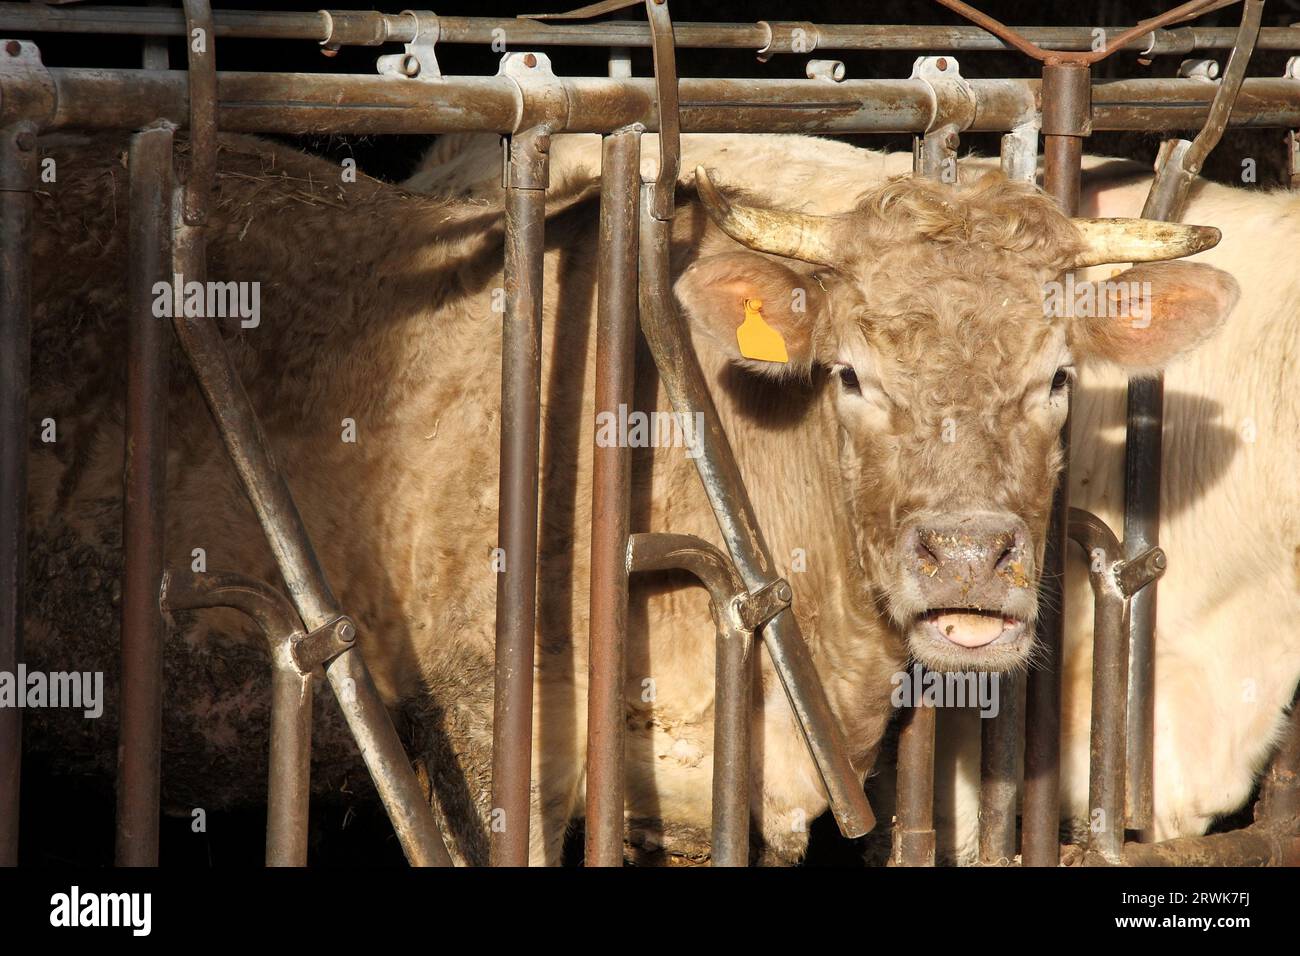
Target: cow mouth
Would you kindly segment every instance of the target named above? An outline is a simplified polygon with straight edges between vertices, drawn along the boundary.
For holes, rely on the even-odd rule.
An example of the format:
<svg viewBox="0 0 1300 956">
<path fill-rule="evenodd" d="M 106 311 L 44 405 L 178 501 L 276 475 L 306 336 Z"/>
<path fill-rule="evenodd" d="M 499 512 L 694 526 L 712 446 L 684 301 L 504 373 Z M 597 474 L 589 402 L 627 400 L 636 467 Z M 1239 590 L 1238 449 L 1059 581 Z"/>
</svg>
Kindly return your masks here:
<svg viewBox="0 0 1300 956">
<path fill-rule="evenodd" d="M 913 638 L 922 638 L 928 643 L 932 642 L 942 646 L 963 648 L 971 651 L 1017 644 L 1026 632 L 1026 621 L 999 610 L 966 607 L 929 609 L 918 616 L 913 625 Z"/>
</svg>

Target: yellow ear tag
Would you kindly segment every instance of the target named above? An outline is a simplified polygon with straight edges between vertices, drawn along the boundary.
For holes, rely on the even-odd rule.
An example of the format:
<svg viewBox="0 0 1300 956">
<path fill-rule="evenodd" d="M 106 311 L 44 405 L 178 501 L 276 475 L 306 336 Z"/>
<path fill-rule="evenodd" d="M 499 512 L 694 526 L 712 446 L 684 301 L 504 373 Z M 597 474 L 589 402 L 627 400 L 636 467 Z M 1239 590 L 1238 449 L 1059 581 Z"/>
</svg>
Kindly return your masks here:
<svg viewBox="0 0 1300 956">
<path fill-rule="evenodd" d="M 737 339 L 741 355 L 749 359 L 779 363 L 789 363 L 789 358 L 785 343 L 780 333 L 765 322 L 761 314 L 762 300 L 747 297 L 744 301 L 744 320 L 737 330 Z"/>
</svg>

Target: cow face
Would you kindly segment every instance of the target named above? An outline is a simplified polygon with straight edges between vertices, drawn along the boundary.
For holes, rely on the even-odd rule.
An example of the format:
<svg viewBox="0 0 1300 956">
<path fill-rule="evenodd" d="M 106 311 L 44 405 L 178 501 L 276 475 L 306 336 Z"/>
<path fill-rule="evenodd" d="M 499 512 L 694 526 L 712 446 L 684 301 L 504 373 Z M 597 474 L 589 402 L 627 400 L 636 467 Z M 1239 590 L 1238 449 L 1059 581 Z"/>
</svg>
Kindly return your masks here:
<svg viewBox="0 0 1300 956">
<path fill-rule="evenodd" d="M 932 668 L 1006 670 L 1029 659 L 1049 512 L 1062 458 L 1059 439 L 1079 365 L 1098 360 L 1149 373 L 1209 335 L 1226 317 L 1238 294 L 1232 278 L 1206 265 L 1167 262 L 1135 266 L 1096 286 L 1077 281 L 1070 269 L 1083 264 L 1181 255 L 1214 245 L 1218 230 L 1130 221 L 1071 221 L 1042 193 L 994 174 L 963 188 L 912 179 L 893 180 L 867 193 L 853 212 L 835 217 L 813 217 L 730 203 L 697 171 L 701 197 L 715 223 L 750 249 L 708 243 L 677 283 L 677 296 L 702 337 L 756 374 L 818 382 L 837 425 L 836 455 L 872 593 L 861 599 L 876 602 L 907 638 L 913 656 Z M 763 325 L 736 333 L 756 312 Z M 786 354 L 770 351 L 777 333 Z"/>
</svg>

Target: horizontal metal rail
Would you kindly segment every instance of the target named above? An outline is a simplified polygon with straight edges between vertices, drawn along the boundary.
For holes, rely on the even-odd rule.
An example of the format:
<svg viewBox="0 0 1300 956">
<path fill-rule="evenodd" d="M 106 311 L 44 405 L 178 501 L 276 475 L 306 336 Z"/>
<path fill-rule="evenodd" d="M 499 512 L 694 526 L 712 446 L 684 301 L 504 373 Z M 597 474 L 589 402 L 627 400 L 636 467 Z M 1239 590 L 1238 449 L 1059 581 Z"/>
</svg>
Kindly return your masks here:
<svg viewBox="0 0 1300 956">
<path fill-rule="evenodd" d="M 805 22 L 760 21 L 753 23 L 679 22 L 673 24 L 677 48 L 736 49 L 799 54 L 816 50 L 983 51 L 1005 51 L 1011 47 L 988 32 L 974 26 L 820 24 Z M 214 12 L 217 37 L 311 41 L 333 47 L 406 43 L 414 39 L 415 21 L 407 15 L 367 11 L 283 11 L 223 10 Z M 637 21 L 553 22 L 511 18 L 437 16 L 438 43 L 488 46 L 503 33 L 512 49 L 527 46 L 650 47 L 650 33 L 646 23 Z M 184 36 L 184 19 L 179 9 L 127 7 L 63 8 L 24 3 L 0 3 L 0 30 L 111 35 Z M 1232 48 L 1233 28 L 1188 27 L 1152 31 L 1123 45 L 1124 49 L 1149 55 L 1176 54 Z M 1107 39 L 1120 36 L 1124 27 L 1061 26 L 1017 28 L 1017 33 L 1036 45 L 1064 51 L 1092 50 L 1095 30 L 1102 29 Z M 1300 50 L 1300 27 L 1274 27 L 1261 30 L 1259 49 Z"/>
<path fill-rule="evenodd" d="M 281 133 L 440 133 L 462 131 L 514 133 L 523 116 L 556 132 L 607 132 L 638 123 L 650 131 L 658 130 L 653 79 L 604 77 L 552 78 L 543 96 L 524 91 L 525 109 L 520 108 L 521 88 L 512 77 L 447 77 L 438 81 L 437 98 L 419 81 L 367 75 L 224 72 L 218 74 L 218 123 L 225 131 Z M 933 118 L 932 88 L 919 79 L 844 81 L 683 78 L 679 83 L 682 132 L 896 133 L 925 131 Z M 0 126 L 28 117 L 46 129 L 132 129 L 163 118 L 184 126 L 188 120 L 188 92 L 185 72 L 87 69 L 9 70 L 0 58 Z M 1208 114 L 1215 86 L 1193 79 L 1097 81 L 1092 88 L 1092 130 L 1165 130 L 1199 128 Z M 1041 81 L 1031 79 L 968 80 L 976 102 L 970 131 L 1006 132 L 1034 119 Z M 1246 79 L 1227 125 L 1234 127 L 1300 127 L 1300 79 Z"/>
</svg>

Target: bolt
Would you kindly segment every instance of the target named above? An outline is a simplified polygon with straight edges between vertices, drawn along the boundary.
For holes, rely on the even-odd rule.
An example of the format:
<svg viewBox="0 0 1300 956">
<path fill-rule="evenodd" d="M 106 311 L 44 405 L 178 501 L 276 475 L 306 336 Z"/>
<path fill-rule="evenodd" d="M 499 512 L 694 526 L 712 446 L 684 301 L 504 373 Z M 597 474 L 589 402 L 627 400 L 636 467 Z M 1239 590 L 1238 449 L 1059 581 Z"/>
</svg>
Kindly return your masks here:
<svg viewBox="0 0 1300 956">
<path fill-rule="evenodd" d="M 16 136 L 15 142 L 19 150 L 26 152 L 35 148 L 37 141 L 35 134 L 30 131 L 23 131 Z"/>
<path fill-rule="evenodd" d="M 345 642 L 351 642 L 355 636 L 355 630 L 351 623 L 345 621 L 340 624 L 337 631 L 338 637 Z"/>
<path fill-rule="evenodd" d="M 958 135 L 954 132 L 950 132 L 945 136 L 944 143 L 946 148 L 954 150 L 958 148 L 960 140 Z"/>
<path fill-rule="evenodd" d="M 1157 569 L 1165 569 L 1167 565 L 1167 558 L 1166 553 L 1162 550 L 1158 550 L 1153 554 L 1152 561 L 1153 566 Z"/>
<path fill-rule="evenodd" d="M 537 67 L 537 57 L 532 53 L 526 53 L 523 59 L 525 66 L 531 69 Z"/>
<path fill-rule="evenodd" d="M 941 72 L 946 71 L 947 67 L 947 62 L 946 58 L 940 57 L 935 64 L 937 70 Z"/>
<path fill-rule="evenodd" d="M 790 586 L 786 583 L 782 583 L 775 588 L 774 593 L 775 597 L 783 603 L 791 601 L 792 597 L 792 592 Z"/>
<path fill-rule="evenodd" d="M 17 57 L 21 52 L 21 45 L 19 41 L 11 40 L 5 44 L 5 50 L 8 55 Z"/>
</svg>

